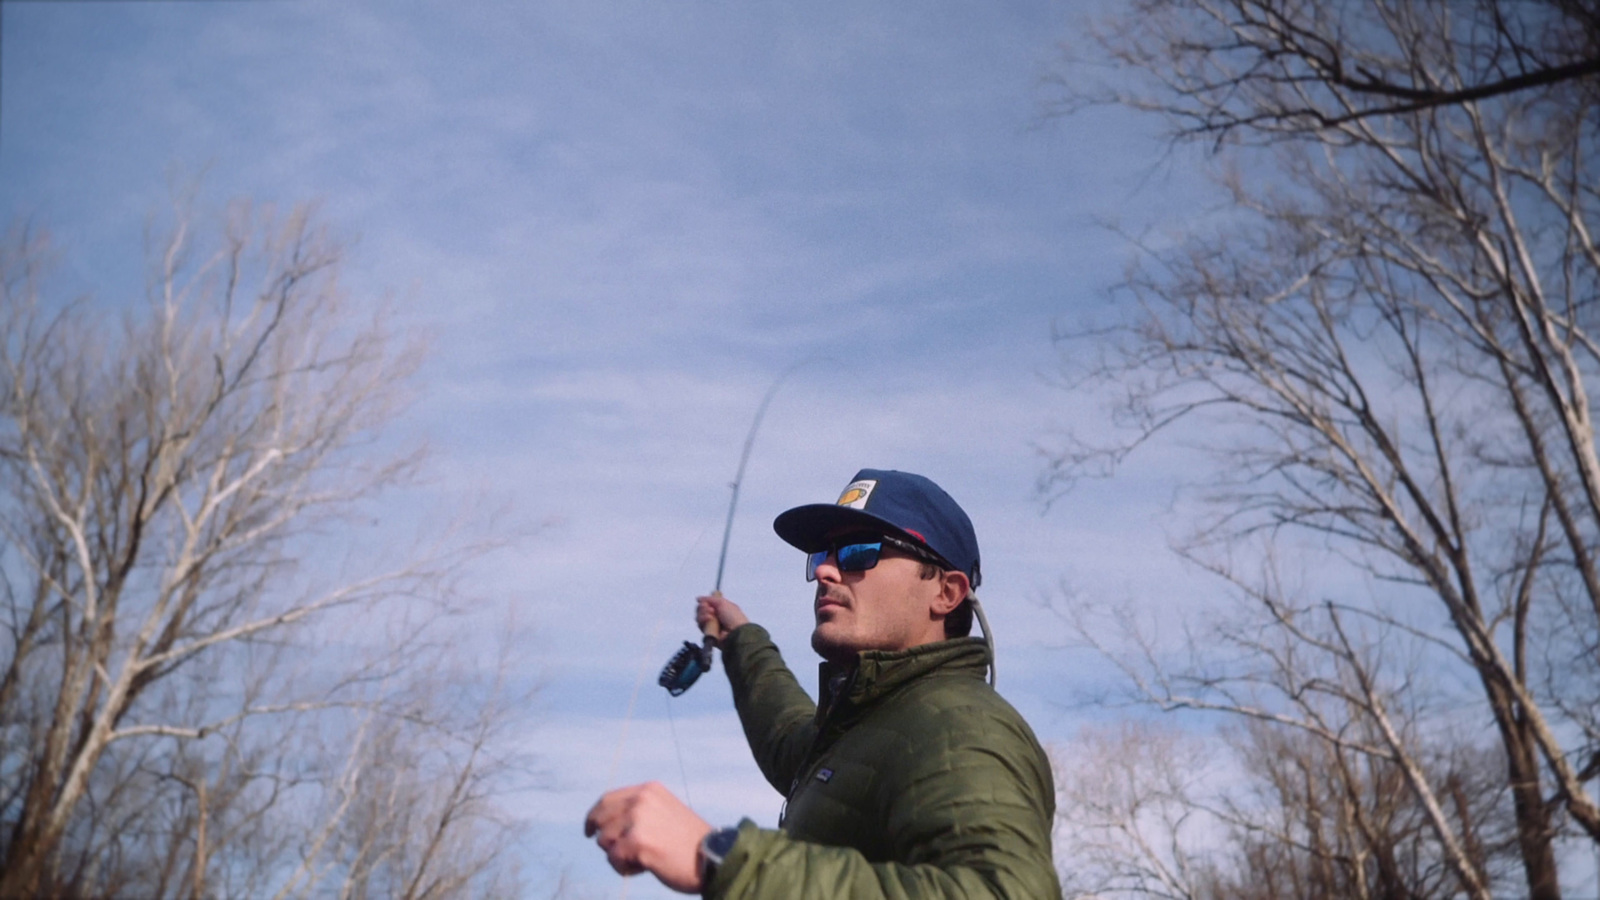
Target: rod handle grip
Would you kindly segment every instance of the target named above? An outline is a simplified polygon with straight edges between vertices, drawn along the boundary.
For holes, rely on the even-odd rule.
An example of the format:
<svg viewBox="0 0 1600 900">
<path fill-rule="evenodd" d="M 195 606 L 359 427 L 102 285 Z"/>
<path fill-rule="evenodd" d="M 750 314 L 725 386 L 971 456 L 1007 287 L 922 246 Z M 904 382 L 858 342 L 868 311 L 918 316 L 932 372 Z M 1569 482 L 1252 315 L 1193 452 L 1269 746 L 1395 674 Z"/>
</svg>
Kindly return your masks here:
<svg viewBox="0 0 1600 900">
<path fill-rule="evenodd" d="M 717 618 L 713 617 L 700 624 L 700 628 L 706 640 L 705 646 L 710 647 L 724 635 Z M 710 596 L 722 598 L 720 590 L 714 590 Z"/>
</svg>

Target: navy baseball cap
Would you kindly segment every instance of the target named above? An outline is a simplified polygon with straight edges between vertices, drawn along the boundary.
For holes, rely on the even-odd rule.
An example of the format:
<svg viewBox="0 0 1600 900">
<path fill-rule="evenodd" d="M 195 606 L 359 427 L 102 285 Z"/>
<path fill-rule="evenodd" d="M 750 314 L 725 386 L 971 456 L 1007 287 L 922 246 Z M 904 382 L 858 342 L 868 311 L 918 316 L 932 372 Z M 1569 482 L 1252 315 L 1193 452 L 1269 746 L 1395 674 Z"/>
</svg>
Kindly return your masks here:
<svg viewBox="0 0 1600 900">
<path fill-rule="evenodd" d="M 808 504 L 781 512 L 772 525 L 781 539 L 807 553 L 826 549 L 826 536 L 853 527 L 889 534 L 926 547 L 955 570 L 965 573 L 975 590 L 981 578 L 977 539 L 969 517 L 943 489 L 924 476 L 893 470 L 863 469 L 857 473 L 834 504 Z"/>
</svg>

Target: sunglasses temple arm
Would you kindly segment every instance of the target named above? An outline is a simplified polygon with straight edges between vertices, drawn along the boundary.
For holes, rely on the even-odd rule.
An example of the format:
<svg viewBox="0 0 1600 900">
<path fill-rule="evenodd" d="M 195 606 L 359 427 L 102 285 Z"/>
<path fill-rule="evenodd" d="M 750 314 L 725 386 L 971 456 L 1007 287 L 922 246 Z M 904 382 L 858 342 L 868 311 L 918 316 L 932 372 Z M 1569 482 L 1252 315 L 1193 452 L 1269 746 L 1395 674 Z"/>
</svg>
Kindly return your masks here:
<svg viewBox="0 0 1600 900">
<path fill-rule="evenodd" d="M 989 653 L 989 683 L 991 688 L 995 685 L 996 677 L 995 648 L 991 629 L 981 604 L 975 594 L 969 594 L 970 602 L 983 632 L 984 640 L 988 647 Z"/>
</svg>

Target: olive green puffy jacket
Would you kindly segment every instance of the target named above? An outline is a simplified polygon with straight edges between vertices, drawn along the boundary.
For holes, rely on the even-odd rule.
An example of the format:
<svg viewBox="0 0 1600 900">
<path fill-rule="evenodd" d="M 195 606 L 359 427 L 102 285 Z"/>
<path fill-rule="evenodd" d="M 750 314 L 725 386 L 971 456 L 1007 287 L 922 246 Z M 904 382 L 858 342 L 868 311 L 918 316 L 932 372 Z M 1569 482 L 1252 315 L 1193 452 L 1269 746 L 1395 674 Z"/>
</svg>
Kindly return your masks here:
<svg viewBox="0 0 1600 900">
<path fill-rule="evenodd" d="M 1060 898 L 1060 889 L 1050 853 L 1055 791 L 1047 757 L 1022 717 L 984 681 L 990 651 L 979 638 L 962 638 L 895 652 L 865 651 L 853 673 L 823 664 L 822 704 L 812 704 L 762 627 L 746 624 L 723 639 L 723 657 L 746 736 L 763 774 L 788 799 L 780 830 L 765 830 L 745 820 L 736 843 L 704 893 L 706 897 L 739 900 L 762 898 Z"/>
</svg>

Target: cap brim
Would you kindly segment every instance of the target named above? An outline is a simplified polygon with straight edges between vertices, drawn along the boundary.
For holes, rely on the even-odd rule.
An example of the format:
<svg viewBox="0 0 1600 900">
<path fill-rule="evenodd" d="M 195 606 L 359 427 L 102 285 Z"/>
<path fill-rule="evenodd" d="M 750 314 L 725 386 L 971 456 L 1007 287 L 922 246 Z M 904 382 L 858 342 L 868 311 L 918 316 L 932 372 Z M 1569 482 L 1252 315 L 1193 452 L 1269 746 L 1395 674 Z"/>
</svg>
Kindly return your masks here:
<svg viewBox="0 0 1600 900">
<path fill-rule="evenodd" d="M 828 549 L 827 536 L 856 528 L 878 532 L 902 538 L 925 547 L 925 542 L 890 522 L 870 513 L 844 506 L 823 503 L 806 505 L 790 509 L 778 515 L 773 524 L 775 532 L 786 542 L 807 553 Z"/>
</svg>

